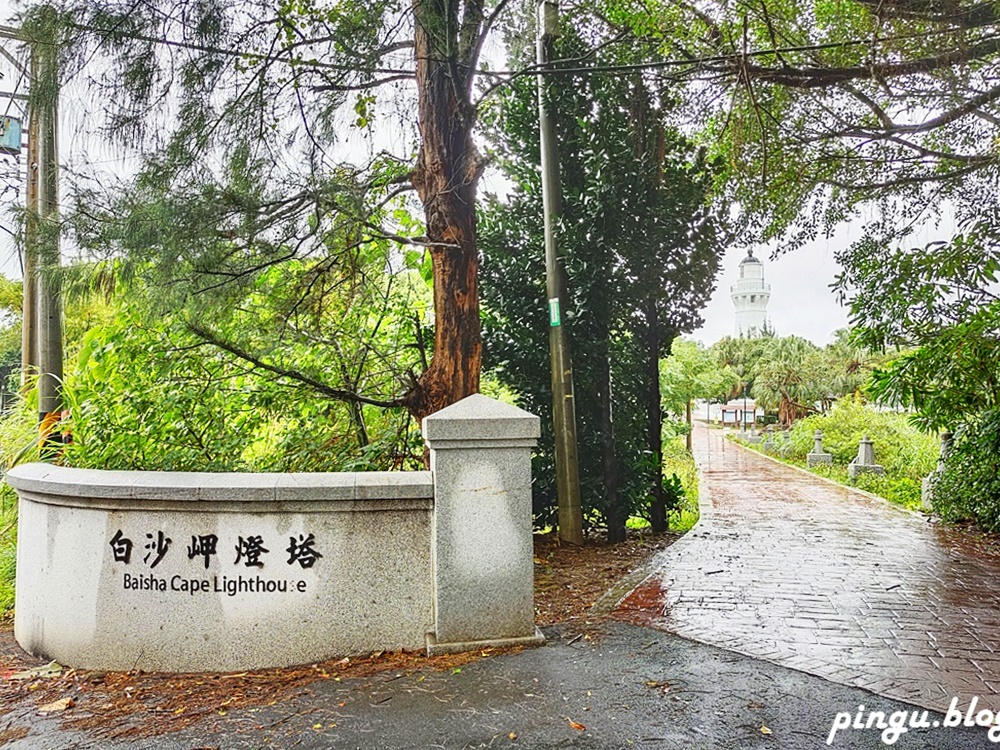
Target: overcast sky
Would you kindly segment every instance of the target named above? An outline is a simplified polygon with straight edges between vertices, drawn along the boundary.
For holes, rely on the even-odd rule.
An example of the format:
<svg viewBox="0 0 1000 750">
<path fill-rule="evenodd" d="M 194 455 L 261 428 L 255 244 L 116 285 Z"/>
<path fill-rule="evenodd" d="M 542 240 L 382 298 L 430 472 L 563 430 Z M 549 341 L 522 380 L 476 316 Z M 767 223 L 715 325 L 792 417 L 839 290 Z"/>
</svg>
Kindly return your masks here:
<svg viewBox="0 0 1000 750">
<path fill-rule="evenodd" d="M 766 314 L 777 336 L 798 335 L 821 346 L 831 342 L 834 331 L 849 325 L 848 310 L 839 305 L 831 287 L 840 270 L 834 256 L 838 250 L 845 248 L 861 237 L 863 225 L 875 217 L 870 210 L 862 209 L 863 216 L 850 223 L 841 224 L 831 239 L 820 238 L 795 251 L 773 258 L 770 247 L 754 248 L 754 255 L 763 262 L 765 281 L 771 284 L 771 295 Z M 704 326 L 689 336 L 709 346 L 725 336 L 734 335 L 735 313 L 729 289 L 739 278 L 739 264 L 747 254 L 746 249 L 733 247 L 725 254 L 714 294 L 703 312 Z M 910 239 L 913 246 L 923 246 L 932 241 L 950 239 L 956 232 L 954 219 L 946 205 L 939 224 L 929 222 L 917 229 Z"/>
<path fill-rule="evenodd" d="M 839 305 L 831 287 L 839 268 L 834 259 L 835 250 L 850 243 L 850 227 L 845 227 L 831 240 L 819 240 L 800 249 L 771 260 L 769 248 L 756 248 L 754 253 L 763 263 L 765 281 L 771 284 L 771 295 L 766 314 L 778 336 L 798 335 L 822 346 L 829 342 L 834 331 L 848 325 L 847 310 Z M 739 264 L 748 253 L 745 249 L 733 247 L 725 254 L 717 281 L 717 288 L 703 314 L 705 325 L 691 336 L 708 346 L 722 338 L 734 334 L 735 314 L 729 288 L 739 279 Z"/>
</svg>

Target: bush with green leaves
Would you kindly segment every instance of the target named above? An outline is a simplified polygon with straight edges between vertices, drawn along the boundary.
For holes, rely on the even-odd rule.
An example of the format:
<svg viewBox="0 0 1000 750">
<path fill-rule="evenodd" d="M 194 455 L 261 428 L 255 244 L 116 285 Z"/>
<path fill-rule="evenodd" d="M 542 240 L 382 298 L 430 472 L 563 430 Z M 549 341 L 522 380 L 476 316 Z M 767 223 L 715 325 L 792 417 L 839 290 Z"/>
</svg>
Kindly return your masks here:
<svg viewBox="0 0 1000 750">
<path fill-rule="evenodd" d="M 935 476 L 933 487 L 933 506 L 935 511 L 945 519 L 951 521 L 975 521 L 984 531 L 1000 532 L 1000 410 L 990 410 L 968 420 L 956 431 L 951 449 L 944 463 L 943 471 Z"/>
<path fill-rule="evenodd" d="M 814 446 L 814 434 L 817 429 L 822 431 L 824 450 L 832 455 L 834 463 L 846 466 L 857 456 L 860 441 L 865 434 L 873 441 L 876 462 L 884 467 L 888 477 L 908 479 L 918 483 L 935 467 L 939 452 L 939 441 L 933 436 L 922 433 L 912 425 L 906 414 L 882 411 L 865 404 L 859 398 L 843 398 L 828 413 L 800 419 L 788 433 L 787 439 L 789 446 L 786 457 L 803 463 Z"/>
<path fill-rule="evenodd" d="M 36 460 L 38 455 L 37 446 L 38 441 L 37 410 L 36 402 L 20 398 L 0 419 L 0 467 L 4 471 L 19 463 Z M 14 595 L 17 529 L 17 497 L 12 488 L 5 483 L 0 486 L 0 618 L 4 617 L 14 607 Z"/>
<path fill-rule="evenodd" d="M 724 210 L 708 200 L 718 168 L 671 123 L 678 117 L 670 91 L 639 75 L 627 76 L 579 69 L 548 90 L 559 144 L 563 198 L 559 240 L 568 293 L 563 301 L 562 320 L 572 354 L 581 495 L 585 529 L 605 526 L 610 541 L 624 539 L 626 519 L 642 515 L 658 526 L 665 520 L 661 505 L 664 472 L 661 459 L 662 407 L 657 370 L 677 335 L 697 328 L 718 268 Z M 543 527 L 558 523 L 550 366 L 547 343 L 550 335 L 543 257 L 542 204 L 538 160 L 538 93 L 535 81 L 515 79 L 482 115 L 495 161 L 516 187 L 504 201 L 489 199 L 479 217 L 485 370 L 517 395 L 520 407 L 543 416 L 541 438 L 533 460 L 533 496 L 536 525 Z M 620 43 L 593 57 L 593 40 L 569 23 L 559 41 L 558 57 L 585 59 L 584 66 L 620 63 L 630 50 Z"/>
<path fill-rule="evenodd" d="M 0 620 L 14 607 L 14 587 L 16 567 L 17 507 L 17 499 L 12 488 L 5 484 L 0 489 Z"/>
<path fill-rule="evenodd" d="M 363 409 L 367 443 L 361 449 L 349 407 L 284 379 L 244 367 L 190 334 L 183 322 L 167 316 L 154 323 L 123 308 L 115 322 L 93 328 L 84 338 L 75 367 L 68 373 L 65 389 L 72 440 L 63 450 L 63 462 L 85 468 L 187 471 L 330 471 L 398 468 L 413 452 L 419 439 L 410 419 L 401 410 Z"/>
<path fill-rule="evenodd" d="M 913 510 L 919 510 L 922 505 L 922 482 L 912 478 L 870 473 L 861 473 L 853 480 L 853 484 L 863 490 Z"/>
</svg>

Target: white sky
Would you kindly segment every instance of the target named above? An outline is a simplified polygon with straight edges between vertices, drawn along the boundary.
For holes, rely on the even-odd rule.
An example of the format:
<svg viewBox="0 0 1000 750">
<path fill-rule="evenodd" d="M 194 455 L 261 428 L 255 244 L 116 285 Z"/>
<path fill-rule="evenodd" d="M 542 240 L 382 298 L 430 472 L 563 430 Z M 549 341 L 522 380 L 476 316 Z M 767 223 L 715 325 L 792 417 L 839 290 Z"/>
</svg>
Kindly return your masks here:
<svg viewBox="0 0 1000 750">
<path fill-rule="evenodd" d="M 849 326 L 848 309 L 840 306 L 831 287 L 840 271 L 834 254 L 860 238 L 863 225 L 875 217 L 869 212 L 853 222 L 841 224 L 831 238 L 821 237 L 797 250 L 772 259 L 770 247 L 754 247 L 754 255 L 763 262 L 765 281 L 771 284 L 771 295 L 767 309 L 767 316 L 777 336 L 798 335 L 822 347 L 830 342 L 836 329 Z M 747 249 L 733 247 L 725 254 L 712 298 L 702 313 L 705 325 L 688 336 L 709 346 L 724 337 L 734 335 L 735 313 L 729 289 L 739 278 L 739 264 L 747 253 Z M 954 216 L 946 205 L 939 224 L 929 221 L 908 238 L 913 246 L 922 246 L 932 241 L 950 239 L 956 232 Z"/>
<path fill-rule="evenodd" d="M 763 263 L 765 281 L 771 284 L 771 295 L 767 310 L 768 319 L 778 336 L 798 335 L 822 346 L 831 341 L 834 330 L 848 326 L 848 311 L 839 305 L 830 286 L 840 269 L 834 259 L 835 251 L 851 242 L 851 227 L 844 227 L 831 240 L 822 239 L 772 260 L 768 248 L 758 248 L 753 252 Z M 729 288 L 739 279 L 739 264 L 747 254 L 747 249 L 733 247 L 727 251 L 723 259 L 716 290 L 702 314 L 706 324 L 690 336 L 708 346 L 724 337 L 734 335 L 735 314 Z"/>
</svg>

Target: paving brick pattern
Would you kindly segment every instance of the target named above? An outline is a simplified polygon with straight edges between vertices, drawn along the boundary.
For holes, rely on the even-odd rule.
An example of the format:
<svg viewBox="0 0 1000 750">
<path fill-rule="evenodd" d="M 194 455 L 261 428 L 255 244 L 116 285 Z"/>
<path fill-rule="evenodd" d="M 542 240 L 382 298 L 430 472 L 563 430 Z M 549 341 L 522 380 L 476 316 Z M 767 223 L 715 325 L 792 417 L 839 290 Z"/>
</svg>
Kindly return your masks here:
<svg viewBox="0 0 1000 750">
<path fill-rule="evenodd" d="M 659 627 L 677 634 L 932 709 L 945 711 L 954 696 L 963 707 L 976 695 L 979 707 L 1000 708 L 1000 555 L 972 535 L 936 526 L 923 517 L 791 469 L 724 440 L 719 431 L 698 427 L 695 434 L 695 455 L 702 472 L 700 523 L 692 532 L 661 554 L 656 571 L 617 606 L 617 618 Z"/>
</svg>

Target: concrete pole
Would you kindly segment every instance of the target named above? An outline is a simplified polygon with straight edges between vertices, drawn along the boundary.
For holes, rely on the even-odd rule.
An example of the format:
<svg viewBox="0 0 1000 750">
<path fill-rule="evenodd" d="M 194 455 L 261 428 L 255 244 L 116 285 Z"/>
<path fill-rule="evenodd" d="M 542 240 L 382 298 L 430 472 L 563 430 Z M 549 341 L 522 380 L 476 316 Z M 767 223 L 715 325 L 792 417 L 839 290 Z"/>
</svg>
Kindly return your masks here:
<svg viewBox="0 0 1000 750">
<path fill-rule="evenodd" d="M 22 352 L 21 369 L 21 385 L 22 391 L 33 376 L 37 375 L 39 362 L 38 347 L 38 310 L 37 295 L 38 273 L 38 159 L 39 134 L 37 108 L 29 100 L 28 123 L 27 173 L 23 257 Z M 30 80 L 36 80 L 36 69 L 34 55 L 32 55 Z"/>
<path fill-rule="evenodd" d="M 582 516 L 577 451 L 574 392 L 569 342 L 563 324 L 562 313 L 566 298 L 565 277 L 558 254 L 556 229 L 562 209 L 558 156 L 554 123 L 548 112 L 546 100 L 547 81 L 544 73 L 551 68 L 553 42 L 558 33 L 558 4 L 553 0 L 538 0 L 537 60 L 541 73 L 538 77 L 539 122 L 546 267 L 546 285 L 549 310 L 550 358 L 557 485 L 559 538 L 567 543 L 583 544 Z"/>
</svg>

